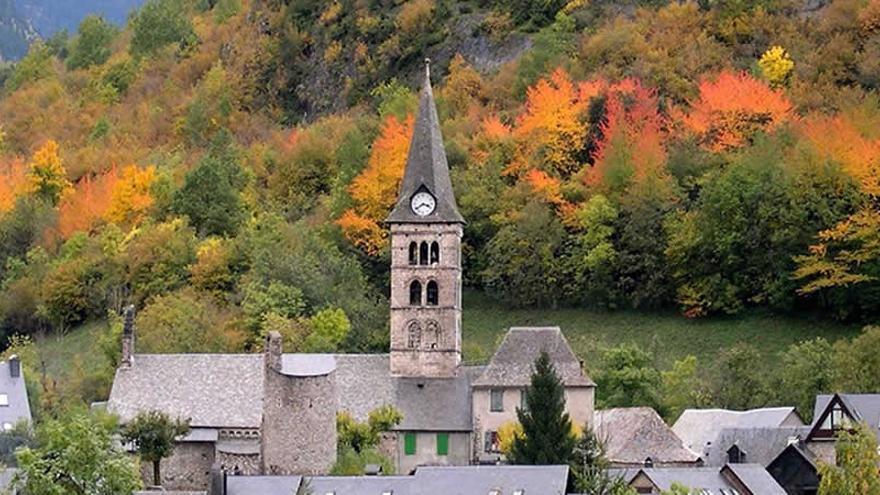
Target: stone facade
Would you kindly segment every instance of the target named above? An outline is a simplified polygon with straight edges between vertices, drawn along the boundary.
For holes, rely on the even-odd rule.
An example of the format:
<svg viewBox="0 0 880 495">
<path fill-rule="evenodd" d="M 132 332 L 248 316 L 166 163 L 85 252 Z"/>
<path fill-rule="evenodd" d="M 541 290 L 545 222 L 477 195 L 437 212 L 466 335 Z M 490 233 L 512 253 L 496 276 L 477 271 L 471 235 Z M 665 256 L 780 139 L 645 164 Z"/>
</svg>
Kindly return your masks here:
<svg viewBox="0 0 880 495">
<path fill-rule="evenodd" d="M 461 224 L 394 224 L 391 228 L 391 344 L 390 352 L 391 374 L 401 376 L 448 377 L 457 373 L 461 360 L 461 259 L 460 251 L 462 230 Z M 437 303 L 429 301 L 429 284 L 437 284 Z M 438 256 L 431 252 L 434 242 L 439 248 Z M 416 301 L 411 300 L 412 290 L 419 294 Z M 419 289 L 413 289 L 415 283 Z"/>
<path fill-rule="evenodd" d="M 215 451 L 214 444 L 209 442 L 181 442 L 176 445 L 171 456 L 161 461 L 161 476 L 162 486 L 169 490 L 195 490 L 204 489 L 210 481 L 210 472 L 215 460 Z M 140 465 L 142 478 L 146 484 L 153 484 L 153 468 L 152 463 L 142 461 Z"/>
<path fill-rule="evenodd" d="M 335 370 L 324 375 L 308 376 L 289 376 L 283 373 L 281 358 L 281 337 L 276 332 L 269 335 L 265 357 L 265 368 L 261 452 L 263 474 L 326 474 L 335 462 L 337 440 L 336 423 L 337 401 L 336 395 Z"/>
</svg>

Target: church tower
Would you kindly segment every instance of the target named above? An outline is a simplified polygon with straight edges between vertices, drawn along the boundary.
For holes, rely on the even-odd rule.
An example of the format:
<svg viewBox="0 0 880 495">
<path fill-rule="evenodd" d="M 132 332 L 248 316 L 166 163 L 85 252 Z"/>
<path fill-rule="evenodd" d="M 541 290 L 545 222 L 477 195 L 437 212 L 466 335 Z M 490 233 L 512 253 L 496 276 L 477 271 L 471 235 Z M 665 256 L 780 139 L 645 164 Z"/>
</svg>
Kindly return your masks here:
<svg viewBox="0 0 880 495">
<path fill-rule="evenodd" d="M 431 86 L 429 65 L 426 59 L 424 84 L 420 93 L 418 113 L 397 203 L 386 221 L 390 225 L 391 243 L 391 325 L 390 366 L 392 375 L 418 377 L 449 377 L 456 375 L 461 359 L 461 288 L 462 284 L 461 245 L 464 221 L 458 210 L 452 188 L 444 146 Z"/>
</svg>

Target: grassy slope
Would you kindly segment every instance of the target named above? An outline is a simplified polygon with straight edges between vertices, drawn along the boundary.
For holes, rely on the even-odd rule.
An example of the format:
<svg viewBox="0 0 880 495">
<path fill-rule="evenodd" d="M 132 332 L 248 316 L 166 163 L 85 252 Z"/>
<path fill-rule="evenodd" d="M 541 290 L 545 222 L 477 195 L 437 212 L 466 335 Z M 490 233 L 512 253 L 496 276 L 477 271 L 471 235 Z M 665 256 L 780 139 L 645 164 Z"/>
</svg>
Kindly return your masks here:
<svg viewBox="0 0 880 495">
<path fill-rule="evenodd" d="M 468 293 L 464 299 L 463 324 L 464 359 L 469 362 L 484 362 L 500 341 L 509 326 L 536 326 L 547 325 L 560 326 L 576 352 L 585 361 L 588 369 L 594 369 L 598 350 L 605 346 L 615 345 L 625 342 L 635 342 L 654 353 L 660 368 L 668 368 L 673 361 L 690 354 L 695 355 L 703 367 L 711 367 L 719 351 L 738 342 L 748 342 L 756 346 L 765 356 L 765 361 L 771 368 L 778 360 L 778 354 L 794 342 L 818 336 L 822 336 L 832 341 L 857 334 L 860 327 L 809 317 L 789 317 L 765 314 L 754 314 L 733 318 L 717 318 L 702 320 L 688 320 L 672 312 L 656 313 L 644 313 L 624 311 L 606 312 L 570 309 L 548 310 L 510 309 L 489 300 L 481 294 Z"/>
<path fill-rule="evenodd" d="M 734 318 L 699 320 L 688 320 L 674 313 L 604 312 L 569 309 L 552 310 L 508 309 L 477 293 L 469 292 L 464 297 L 463 333 L 465 360 L 472 363 L 484 362 L 490 357 L 508 327 L 551 325 L 560 326 L 580 357 L 586 360 L 588 368 L 595 370 L 597 353 L 602 347 L 627 342 L 635 342 L 654 353 L 661 368 L 668 368 L 674 360 L 690 354 L 696 355 L 703 367 L 710 368 L 719 350 L 742 341 L 750 342 L 766 355 L 765 363 L 772 368 L 776 363 L 778 354 L 792 343 L 821 335 L 832 341 L 842 337 L 850 337 L 859 332 L 859 326 L 839 324 L 826 320 L 755 314 Z M 91 370 L 104 359 L 96 345 L 99 334 L 106 328 L 106 322 L 93 322 L 73 330 L 62 336 L 49 336 L 36 339 L 41 358 L 50 376 L 60 376 L 69 372 L 78 358 L 86 370 Z"/>
</svg>

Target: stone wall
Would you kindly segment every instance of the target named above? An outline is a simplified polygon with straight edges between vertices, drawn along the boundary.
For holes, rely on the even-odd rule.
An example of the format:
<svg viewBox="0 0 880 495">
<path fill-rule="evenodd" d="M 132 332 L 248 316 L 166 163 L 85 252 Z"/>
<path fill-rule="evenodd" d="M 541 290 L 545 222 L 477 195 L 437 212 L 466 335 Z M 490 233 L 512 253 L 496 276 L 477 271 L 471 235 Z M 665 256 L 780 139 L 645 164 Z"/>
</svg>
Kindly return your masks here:
<svg viewBox="0 0 880 495">
<path fill-rule="evenodd" d="M 177 444 L 171 456 L 161 461 L 161 479 L 163 487 L 168 490 L 187 491 L 195 491 L 204 490 L 208 487 L 210 480 L 210 471 L 215 459 L 215 453 L 214 444 L 209 442 L 183 442 Z M 151 462 L 141 462 L 141 475 L 146 485 L 153 485 L 153 467 Z"/>
<path fill-rule="evenodd" d="M 286 376 L 273 370 L 266 370 L 264 408 L 262 428 L 262 470 L 265 475 L 288 474 L 312 475 L 328 473 L 335 461 L 337 444 L 336 419 L 337 406 L 335 380 L 335 371 L 323 376 L 301 377 Z"/>
<path fill-rule="evenodd" d="M 461 361 L 461 255 L 460 251 L 462 231 L 461 225 L 435 224 L 418 225 L 393 225 L 391 231 L 391 333 L 390 357 L 392 374 L 400 376 L 416 376 L 441 377 L 454 376 Z M 409 247 L 412 242 L 437 242 L 440 247 L 439 263 L 425 265 L 409 263 Z M 426 306 L 426 285 L 432 281 L 438 283 L 439 297 L 437 306 Z M 422 305 L 410 306 L 410 284 L 417 279 L 422 285 Z M 417 346 L 412 346 L 409 328 L 416 324 L 421 331 Z"/>
</svg>

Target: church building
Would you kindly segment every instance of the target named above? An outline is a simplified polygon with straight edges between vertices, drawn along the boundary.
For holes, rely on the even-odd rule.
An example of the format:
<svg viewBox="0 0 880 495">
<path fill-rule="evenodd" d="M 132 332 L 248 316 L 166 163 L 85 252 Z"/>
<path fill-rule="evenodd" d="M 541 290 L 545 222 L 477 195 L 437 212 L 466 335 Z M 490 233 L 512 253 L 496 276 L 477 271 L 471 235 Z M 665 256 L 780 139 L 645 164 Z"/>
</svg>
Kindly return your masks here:
<svg viewBox="0 0 880 495">
<path fill-rule="evenodd" d="M 383 438 L 382 448 L 402 475 L 426 465 L 465 465 L 499 458 L 497 428 L 514 419 L 535 360 L 542 350 L 549 353 L 565 384 L 568 413 L 580 425 L 593 421 L 595 384 L 586 375 L 559 328 L 512 328 L 488 366 L 462 366 L 462 272 L 461 243 L 465 221 L 457 209 L 427 65 L 419 100 L 419 108 L 399 198 L 387 220 L 391 236 L 390 347 L 388 354 L 283 354 L 278 334 L 269 335 L 263 354 L 198 354 L 172 355 L 136 354 L 136 337 L 131 314 L 126 318 L 121 364 L 117 369 L 107 408 L 125 423 L 141 412 L 156 410 L 191 421 L 192 433 L 181 439 L 172 459 L 163 461 L 163 483 L 166 489 L 206 489 L 212 465 L 234 474 L 326 475 L 336 460 L 335 413 L 345 411 L 364 422 L 371 411 L 388 404 L 400 410 L 404 420 Z"/>
</svg>

